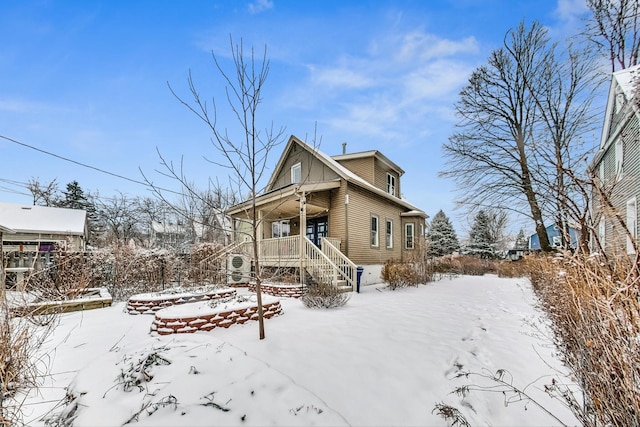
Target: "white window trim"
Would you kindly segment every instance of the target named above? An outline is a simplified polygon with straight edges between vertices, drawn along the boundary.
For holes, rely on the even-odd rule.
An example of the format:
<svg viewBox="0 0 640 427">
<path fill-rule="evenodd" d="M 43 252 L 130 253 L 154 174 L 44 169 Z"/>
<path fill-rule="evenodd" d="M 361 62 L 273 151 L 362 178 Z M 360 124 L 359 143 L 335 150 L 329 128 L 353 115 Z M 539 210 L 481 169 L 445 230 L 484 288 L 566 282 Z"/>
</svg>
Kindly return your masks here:
<svg viewBox="0 0 640 427">
<path fill-rule="evenodd" d="M 393 249 L 393 220 L 389 219 L 387 219 L 385 224 L 386 244 L 386 248 L 389 249 Z"/>
<path fill-rule="evenodd" d="M 291 182 L 294 183 L 300 183 L 301 181 L 301 163 L 299 162 L 291 166 Z"/>
<path fill-rule="evenodd" d="M 618 139 L 615 144 L 615 171 L 616 181 L 622 180 L 623 174 L 624 152 L 624 147 L 622 139 Z"/>
<path fill-rule="evenodd" d="M 393 195 L 391 196 L 396 196 L 396 186 L 397 188 L 396 180 L 396 176 L 390 173 L 387 173 L 387 193 Z"/>
<path fill-rule="evenodd" d="M 370 243 L 371 247 L 379 247 L 379 217 L 376 215 L 371 215 L 370 228 Z M 374 227 L 374 219 L 375 221 L 375 230 Z"/>
<path fill-rule="evenodd" d="M 629 231 L 635 241 L 637 242 L 637 208 L 636 197 L 633 197 L 626 202 L 626 211 L 627 217 L 626 224 Z M 624 240 L 626 240 L 627 253 L 631 254 L 635 253 L 634 246 L 630 238 L 628 237 Z"/>
<path fill-rule="evenodd" d="M 604 250 L 606 239 L 606 223 L 604 218 L 601 218 L 599 222 L 598 229 L 598 237 L 600 245 Z"/>
<path fill-rule="evenodd" d="M 405 226 L 405 245 L 404 243 L 405 249 L 406 249 L 410 250 L 415 248 L 415 227 L 414 223 L 406 223 Z M 411 245 L 408 244 L 411 243 Z"/>
</svg>

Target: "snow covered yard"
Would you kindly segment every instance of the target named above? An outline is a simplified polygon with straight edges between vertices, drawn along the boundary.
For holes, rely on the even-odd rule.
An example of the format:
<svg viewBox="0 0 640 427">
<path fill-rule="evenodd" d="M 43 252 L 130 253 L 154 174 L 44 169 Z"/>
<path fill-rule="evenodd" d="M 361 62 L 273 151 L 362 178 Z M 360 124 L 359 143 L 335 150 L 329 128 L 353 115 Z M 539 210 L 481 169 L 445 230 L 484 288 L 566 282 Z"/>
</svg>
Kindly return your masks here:
<svg viewBox="0 0 640 427">
<path fill-rule="evenodd" d="M 452 379 L 460 369 L 478 372 L 505 369 L 512 375 L 514 384 L 522 388 L 533 382 L 526 390 L 568 424 L 578 424 L 570 413 L 541 390 L 562 367 L 553 355 L 553 349 L 537 330 L 542 323 L 527 279 L 503 279 L 488 275 L 480 277 L 464 276 L 414 288 L 391 291 L 380 285 L 366 286 L 360 294 L 353 294 L 346 307 L 330 310 L 306 309 L 298 299 L 281 299 L 284 314 L 265 321 L 266 339 L 259 341 L 256 321 L 203 333 L 158 336 L 149 334 L 152 317 L 126 315 L 123 303 L 104 309 L 63 315 L 60 325 L 45 346 L 51 362 L 50 373 L 38 394 L 29 397 L 26 408 L 28 425 L 44 425 L 43 416 L 62 411 L 62 404 L 55 408 L 68 386 L 77 406 L 75 425 L 229 425 L 447 425 L 446 421 L 431 412 L 437 402 L 445 402 L 459 408 L 473 425 L 555 425 L 559 423 L 532 404 L 516 403 L 505 406 L 503 393 L 473 392 L 465 398 L 449 393 L 457 386 L 477 382 L 472 378 Z"/>
</svg>

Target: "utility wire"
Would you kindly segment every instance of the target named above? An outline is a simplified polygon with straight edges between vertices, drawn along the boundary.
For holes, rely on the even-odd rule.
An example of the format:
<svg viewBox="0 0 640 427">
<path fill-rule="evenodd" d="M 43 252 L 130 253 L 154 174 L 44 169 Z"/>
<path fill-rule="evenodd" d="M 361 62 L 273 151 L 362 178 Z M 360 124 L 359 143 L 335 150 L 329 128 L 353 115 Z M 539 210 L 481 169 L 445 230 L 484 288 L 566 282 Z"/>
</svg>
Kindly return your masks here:
<svg viewBox="0 0 640 427">
<path fill-rule="evenodd" d="M 168 192 L 176 194 L 183 194 L 176 191 L 154 186 L 146 182 L 137 180 L 121 175 L 93 166 L 82 163 L 33 146 L 16 140 L 0 134 L 0 138 L 19 145 L 65 161 L 109 175 L 118 178 L 154 189 Z"/>
</svg>

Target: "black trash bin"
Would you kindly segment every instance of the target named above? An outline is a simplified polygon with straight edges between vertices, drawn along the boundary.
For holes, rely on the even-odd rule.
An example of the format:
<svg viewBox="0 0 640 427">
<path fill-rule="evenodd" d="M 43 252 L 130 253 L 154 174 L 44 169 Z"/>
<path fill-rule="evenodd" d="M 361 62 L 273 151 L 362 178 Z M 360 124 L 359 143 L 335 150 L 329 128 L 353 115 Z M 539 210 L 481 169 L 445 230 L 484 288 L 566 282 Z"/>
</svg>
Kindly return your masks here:
<svg viewBox="0 0 640 427">
<path fill-rule="evenodd" d="M 359 294 L 360 290 L 361 278 L 364 268 L 360 266 L 358 266 L 357 269 L 357 291 Z"/>
</svg>

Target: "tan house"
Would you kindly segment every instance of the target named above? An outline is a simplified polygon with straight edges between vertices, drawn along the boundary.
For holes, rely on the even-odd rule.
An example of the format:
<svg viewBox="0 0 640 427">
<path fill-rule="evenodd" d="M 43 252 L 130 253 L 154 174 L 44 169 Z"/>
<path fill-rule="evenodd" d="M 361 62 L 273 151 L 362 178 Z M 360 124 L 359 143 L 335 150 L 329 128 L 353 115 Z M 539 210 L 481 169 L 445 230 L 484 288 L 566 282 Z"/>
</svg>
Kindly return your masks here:
<svg viewBox="0 0 640 427">
<path fill-rule="evenodd" d="M 377 150 L 347 154 L 343 143 L 343 154 L 330 157 L 296 137 L 291 136 L 262 195 L 256 197 L 256 215 L 259 221 L 258 236 L 261 264 L 267 266 L 285 266 L 302 268 L 318 281 L 325 280 L 355 291 L 357 266 L 380 265 L 391 259 L 407 261 L 424 242 L 426 213 L 401 197 L 401 178 L 405 171 Z M 233 220 L 237 249 L 248 252 L 248 245 L 241 243 L 250 239 L 251 200 L 229 208 L 227 213 Z"/>
</svg>

